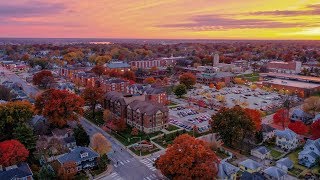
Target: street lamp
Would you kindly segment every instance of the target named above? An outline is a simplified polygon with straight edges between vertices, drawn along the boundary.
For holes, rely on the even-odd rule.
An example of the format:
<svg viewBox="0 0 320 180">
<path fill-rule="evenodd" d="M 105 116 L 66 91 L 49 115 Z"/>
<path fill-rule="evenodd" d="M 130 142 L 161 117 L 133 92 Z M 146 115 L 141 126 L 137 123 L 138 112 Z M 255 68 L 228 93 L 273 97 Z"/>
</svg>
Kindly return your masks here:
<svg viewBox="0 0 320 180">
<path fill-rule="evenodd" d="M 130 141 L 130 140 L 135 138 L 139 138 L 139 142 L 141 143 L 141 137 L 140 136 L 138 137 L 134 137 L 128 138 L 129 143 Z M 141 155 L 141 146 L 140 148 L 140 157 Z"/>
</svg>

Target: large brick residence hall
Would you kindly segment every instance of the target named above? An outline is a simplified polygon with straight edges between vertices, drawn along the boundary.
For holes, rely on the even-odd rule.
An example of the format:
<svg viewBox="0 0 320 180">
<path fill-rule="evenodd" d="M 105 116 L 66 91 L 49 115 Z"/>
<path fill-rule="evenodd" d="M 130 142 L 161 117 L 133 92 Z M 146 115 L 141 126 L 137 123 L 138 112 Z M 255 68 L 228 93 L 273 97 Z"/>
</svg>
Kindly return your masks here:
<svg viewBox="0 0 320 180">
<path fill-rule="evenodd" d="M 119 92 L 112 91 L 105 94 L 105 98 L 104 107 L 112 112 L 116 117 L 120 118 L 125 119 L 127 124 L 140 130 L 146 133 L 152 133 L 160 130 L 168 126 L 168 117 L 169 109 L 165 106 L 159 103 L 147 100 L 146 99 L 145 95 L 134 96 L 132 95 L 125 95 Z"/>
</svg>

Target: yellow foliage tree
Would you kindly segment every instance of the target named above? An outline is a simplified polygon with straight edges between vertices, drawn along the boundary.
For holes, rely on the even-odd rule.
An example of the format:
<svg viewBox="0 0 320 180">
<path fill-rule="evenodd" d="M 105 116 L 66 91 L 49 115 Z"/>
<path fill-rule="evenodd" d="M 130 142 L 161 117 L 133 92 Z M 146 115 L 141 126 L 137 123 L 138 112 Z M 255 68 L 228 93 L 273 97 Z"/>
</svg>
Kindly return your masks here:
<svg viewBox="0 0 320 180">
<path fill-rule="evenodd" d="M 101 133 L 97 133 L 93 135 L 91 139 L 90 146 L 91 148 L 101 155 L 103 155 L 109 152 L 111 149 L 112 148 L 110 143 Z"/>
</svg>

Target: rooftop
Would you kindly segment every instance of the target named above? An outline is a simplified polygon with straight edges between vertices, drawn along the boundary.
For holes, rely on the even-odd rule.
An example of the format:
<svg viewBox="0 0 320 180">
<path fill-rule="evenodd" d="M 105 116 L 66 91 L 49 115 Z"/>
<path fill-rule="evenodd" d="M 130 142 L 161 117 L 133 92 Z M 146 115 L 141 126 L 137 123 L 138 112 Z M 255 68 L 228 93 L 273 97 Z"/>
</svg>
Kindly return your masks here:
<svg viewBox="0 0 320 180">
<path fill-rule="evenodd" d="M 284 78 L 293 80 L 308 81 L 316 83 L 320 83 L 320 78 L 318 77 L 305 76 L 289 74 L 279 73 L 273 73 L 269 72 L 271 73 L 260 73 L 260 76 L 269 76 L 279 78 Z"/>
<path fill-rule="evenodd" d="M 313 89 L 314 88 L 320 87 L 320 84 L 305 82 L 289 80 L 277 79 L 278 78 L 267 81 L 263 81 L 266 82 L 271 83 L 273 84 L 289 86 L 299 88 Z"/>
<path fill-rule="evenodd" d="M 31 169 L 30 169 L 28 164 L 26 163 L 22 163 L 20 164 L 4 168 L 4 170 L 0 171 L 0 179 L 5 180 L 16 179 L 20 178 L 23 179 L 24 177 L 28 177 L 33 175 Z"/>
</svg>

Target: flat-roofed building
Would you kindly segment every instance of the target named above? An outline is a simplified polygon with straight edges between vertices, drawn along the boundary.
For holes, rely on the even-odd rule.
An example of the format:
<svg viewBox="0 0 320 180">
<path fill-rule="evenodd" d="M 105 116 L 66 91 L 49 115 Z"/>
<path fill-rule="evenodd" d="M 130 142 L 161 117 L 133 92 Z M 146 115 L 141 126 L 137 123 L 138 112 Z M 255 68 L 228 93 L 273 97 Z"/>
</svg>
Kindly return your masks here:
<svg viewBox="0 0 320 180">
<path fill-rule="evenodd" d="M 288 62 L 280 61 L 271 61 L 267 63 L 267 68 L 269 72 L 285 73 L 292 74 L 297 74 L 301 72 L 301 68 L 302 64 L 300 61 L 292 61 Z"/>
</svg>

